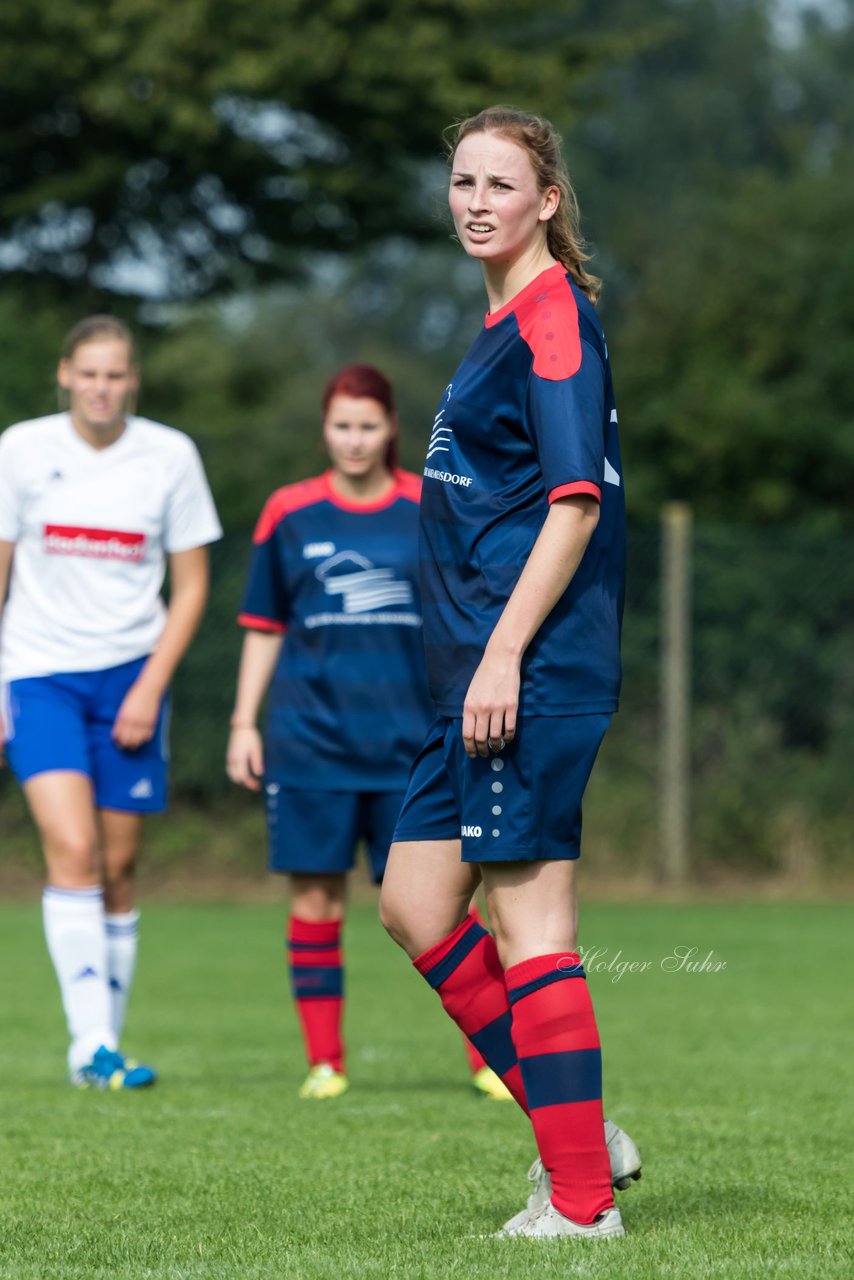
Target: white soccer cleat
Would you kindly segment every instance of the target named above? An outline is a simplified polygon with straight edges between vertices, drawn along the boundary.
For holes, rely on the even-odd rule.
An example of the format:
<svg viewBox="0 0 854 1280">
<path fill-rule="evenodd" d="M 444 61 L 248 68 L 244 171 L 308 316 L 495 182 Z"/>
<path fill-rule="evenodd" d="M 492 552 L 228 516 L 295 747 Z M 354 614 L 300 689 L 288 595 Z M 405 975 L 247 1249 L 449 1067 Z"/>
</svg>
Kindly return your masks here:
<svg viewBox="0 0 854 1280">
<path fill-rule="evenodd" d="M 604 1125 L 605 1139 L 610 1161 L 612 1186 L 621 1190 L 626 1189 L 632 1181 L 641 1178 L 642 1162 L 638 1148 L 631 1138 L 613 1122 L 605 1120 Z M 519 1227 L 532 1215 L 550 1203 L 552 1189 L 550 1176 L 539 1156 L 533 1163 L 527 1174 L 528 1180 L 535 1185 L 525 1207 L 505 1223 L 500 1234 L 516 1234 Z"/>
<path fill-rule="evenodd" d="M 550 1202 L 551 1192 L 551 1181 L 549 1173 L 544 1167 L 541 1159 L 537 1157 L 531 1166 L 527 1175 L 528 1181 L 534 1184 L 533 1189 L 529 1196 L 525 1207 L 503 1224 L 498 1236 L 515 1235 L 520 1227 L 524 1225 L 531 1215 L 539 1212 Z"/>
<path fill-rule="evenodd" d="M 548 1200 L 545 1205 L 528 1215 L 525 1221 L 511 1231 L 506 1227 L 497 1233 L 498 1237 L 532 1238 L 543 1239 L 567 1237 L 590 1239 L 604 1239 L 621 1237 L 625 1234 L 619 1209 L 614 1207 L 603 1212 L 590 1224 L 578 1224 L 559 1212 Z"/>
<path fill-rule="evenodd" d="M 630 1136 L 611 1121 L 605 1120 L 604 1124 L 605 1138 L 610 1161 L 612 1186 L 620 1190 L 628 1189 L 632 1180 L 637 1181 L 641 1178 L 642 1162 L 639 1150 Z"/>
</svg>

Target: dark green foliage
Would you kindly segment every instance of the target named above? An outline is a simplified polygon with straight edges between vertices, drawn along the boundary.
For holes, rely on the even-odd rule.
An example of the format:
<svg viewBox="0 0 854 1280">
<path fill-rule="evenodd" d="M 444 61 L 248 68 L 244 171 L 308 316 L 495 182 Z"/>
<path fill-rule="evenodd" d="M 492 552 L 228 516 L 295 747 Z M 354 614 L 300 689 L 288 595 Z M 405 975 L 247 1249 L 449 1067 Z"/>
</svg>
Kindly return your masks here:
<svg viewBox="0 0 854 1280">
<path fill-rule="evenodd" d="M 592 79 L 568 135 L 569 156 L 606 284 L 601 306 L 615 363 L 630 506 L 636 517 L 654 519 L 663 500 L 682 498 L 712 520 L 810 523 L 819 528 L 851 527 L 854 516 L 854 395 L 849 356 L 854 340 L 854 169 L 854 81 L 850 74 L 854 13 L 850 4 L 836 8 L 833 26 L 815 6 L 797 39 L 780 42 L 782 6 L 733 0 L 647 0 L 607 8 L 608 23 L 635 22 L 650 34 L 648 45 Z"/>
<path fill-rule="evenodd" d="M 274 488 L 324 469 L 327 462 L 321 443 L 321 395 L 326 382 L 341 365 L 356 361 L 377 364 L 394 382 L 400 420 L 400 453 L 403 465 L 421 471 L 424 445 L 438 398 L 469 338 L 459 332 L 465 326 L 473 334 L 485 309 L 478 272 L 458 274 L 459 263 L 444 250 L 415 253 L 409 248 L 389 246 L 336 271 L 332 280 L 309 291 L 286 289 L 224 308 L 211 308 L 150 334 L 144 357 L 143 411 L 189 430 L 201 447 L 225 525 L 244 528 L 255 522 L 262 503 Z"/>
<path fill-rule="evenodd" d="M 771 4 L 724 0 L 564 1 L 545 10 L 512 3 L 339 0 L 319 7 L 281 0 L 247 11 L 232 0 L 25 6 L 14 0 L 0 14 L 0 233 L 14 233 L 0 263 L 18 273 L 0 308 L 0 338 L 12 357 L 0 391 L 0 423 L 52 406 L 53 336 L 84 311 L 117 302 L 104 296 L 104 265 L 131 252 L 155 272 L 124 274 L 122 288 L 146 290 L 166 273 L 172 294 L 228 282 L 249 286 L 308 266 L 312 284 L 271 296 L 240 292 L 223 322 L 191 310 L 142 312 L 159 330 L 146 345 L 144 410 L 193 431 L 206 453 L 226 521 L 251 521 L 269 483 L 315 468 L 315 408 L 322 379 L 344 359 L 374 359 L 398 376 L 411 464 L 438 393 L 484 308 L 478 286 L 460 288 L 461 255 L 418 243 L 447 237 L 439 134 L 449 119 L 498 95 L 547 111 L 561 124 L 605 286 L 602 308 L 616 369 L 631 511 L 653 520 L 663 499 L 683 497 L 708 518 L 850 527 L 854 435 L 849 353 L 852 343 L 854 82 L 847 73 L 854 34 L 850 5 L 835 27 L 814 12 L 797 43 L 779 44 Z M 68 250 L 72 207 L 95 211 L 80 245 Z M 57 314 L 50 283 L 58 276 L 74 283 Z M 269 141 L 286 120 L 275 104 L 292 110 L 287 143 Z M 52 238 L 35 230 L 44 219 L 57 222 Z"/>
<path fill-rule="evenodd" d="M 180 296 L 294 274 L 302 252 L 345 249 L 386 234 L 434 235 L 419 164 L 440 154 L 439 133 L 449 122 L 496 99 L 518 99 L 560 110 L 578 83 L 620 42 L 610 37 L 584 38 L 577 33 L 578 0 L 558 0 L 544 28 L 521 0 L 397 0 L 380 6 L 373 0 L 261 0 L 249 7 L 240 0 L 48 0 L 38 5 L 6 0 L 0 20 L 0 233 L 14 236 L 13 269 L 144 293 L 154 280 L 162 292 Z"/>
<path fill-rule="evenodd" d="M 854 169 L 840 162 L 825 172 L 786 179 L 751 173 L 734 185 L 726 199 L 713 199 L 704 219 L 650 257 L 613 344 L 621 359 L 627 463 L 635 512 L 651 517 L 665 498 L 687 499 L 704 516 L 725 520 L 791 521 L 819 528 L 851 527 L 854 519 L 854 380 L 851 376 L 851 353 L 854 342 Z"/>
<path fill-rule="evenodd" d="M 850 774 L 854 696 L 854 539 L 802 531 L 701 524 L 695 529 L 692 574 L 692 860 L 700 875 L 728 866 L 811 874 L 822 865 L 842 869 L 850 859 L 853 813 Z M 614 866 L 655 867 L 658 855 L 659 645 L 660 564 L 657 530 L 651 526 L 632 526 L 629 539 L 629 583 L 623 645 L 625 672 L 622 704 L 593 775 L 585 813 L 590 842 L 603 841 Z"/>
</svg>

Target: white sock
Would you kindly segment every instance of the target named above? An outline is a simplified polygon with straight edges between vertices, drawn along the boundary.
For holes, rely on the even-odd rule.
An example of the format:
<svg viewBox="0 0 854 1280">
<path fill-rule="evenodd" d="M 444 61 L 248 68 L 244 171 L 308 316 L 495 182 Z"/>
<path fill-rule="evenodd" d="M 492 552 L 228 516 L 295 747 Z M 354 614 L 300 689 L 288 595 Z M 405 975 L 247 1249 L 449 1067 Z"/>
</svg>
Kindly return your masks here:
<svg viewBox="0 0 854 1280">
<path fill-rule="evenodd" d="M 140 913 L 135 909 L 124 913 L 106 913 L 107 956 L 112 1013 L 112 1026 L 116 1039 L 120 1040 L 124 1022 L 128 997 L 133 979 L 136 963 Z"/>
<path fill-rule="evenodd" d="M 117 1047 L 117 1041 L 112 1029 L 107 961 L 107 949 L 102 890 L 96 887 L 77 890 L 65 890 L 48 886 L 42 895 L 43 919 L 48 950 L 58 978 L 71 1041 L 68 1056 L 69 1069 L 73 1072 L 88 1063 L 101 1044 L 114 1051 Z"/>
</svg>

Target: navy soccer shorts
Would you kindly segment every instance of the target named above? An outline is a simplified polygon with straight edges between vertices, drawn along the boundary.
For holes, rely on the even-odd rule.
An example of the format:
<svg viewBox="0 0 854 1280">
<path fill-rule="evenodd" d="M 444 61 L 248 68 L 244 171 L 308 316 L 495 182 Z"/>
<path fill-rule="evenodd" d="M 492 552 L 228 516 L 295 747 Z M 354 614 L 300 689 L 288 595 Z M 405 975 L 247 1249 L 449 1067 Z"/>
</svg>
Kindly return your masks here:
<svg viewBox="0 0 854 1280">
<path fill-rule="evenodd" d="M 364 840 L 373 879 L 378 884 L 384 873 L 393 832 L 403 797 L 402 791 L 378 792 L 297 790 L 267 780 L 264 786 L 270 870 L 283 873 L 322 874 L 344 873 L 354 868 L 358 844 Z"/>
<path fill-rule="evenodd" d="M 471 760 L 465 753 L 461 733 L 462 719 L 439 717 L 430 728 L 424 745 L 412 767 L 408 789 L 394 833 L 394 842 L 461 839 L 462 861 L 477 863 L 576 859 L 580 853 L 583 795 L 600 746 L 612 716 L 603 713 L 571 716 L 541 716 L 519 717 L 515 739 L 499 753 Z"/>
<path fill-rule="evenodd" d="M 97 808 L 140 813 L 162 812 L 166 806 L 168 762 L 168 697 L 161 704 L 156 730 L 150 741 L 131 751 L 114 743 L 110 734 L 120 705 L 147 660 L 143 658 L 101 670 L 11 680 L 4 690 L 3 721 L 6 757 L 13 772 L 21 784 L 39 774 L 54 771 L 78 772 L 91 778 Z"/>
</svg>

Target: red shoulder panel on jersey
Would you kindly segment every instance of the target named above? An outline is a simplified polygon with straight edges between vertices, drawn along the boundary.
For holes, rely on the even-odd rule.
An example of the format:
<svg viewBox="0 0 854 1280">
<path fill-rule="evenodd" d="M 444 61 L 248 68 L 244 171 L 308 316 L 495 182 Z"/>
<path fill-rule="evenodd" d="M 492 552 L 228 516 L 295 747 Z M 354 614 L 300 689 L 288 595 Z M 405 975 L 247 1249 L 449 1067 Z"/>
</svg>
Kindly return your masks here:
<svg viewBox="0 0 854 1280">
<path fill-rule="evenodd" d="M 279 621 L 245 613 L 240 613 L 237 618 L 239 625 L 249 629 L 279 634 L 284 634 L 287 629 L 286 624 Z"/>
<path fill-rule="evenodd" d="M 395 474 L 400 496 L 416 503 L 420 502 L 422 486 L 422 478 L 410 472 L 398 469 Z"/>
<path fill-rule="evenodd" d="M 533 370 L 538 376 L 551 381 L 567 379 L 577 373 L 581 365 L 582 355 L 577 303 L 565 273 L 560 271 L 542 288 L 524 297 L 516 311 L 520 334 L 533 353 Z"/>
<path fill-rule="evenodd" d="M 328 496 L 325 477 L 320 476 L 285 486 L 274 492 L 265 504 L 254 531 L 253 542 L 257 544 L 267 540 L 281 521 L 290 513 L 323 500 Z"/>
</svg>

